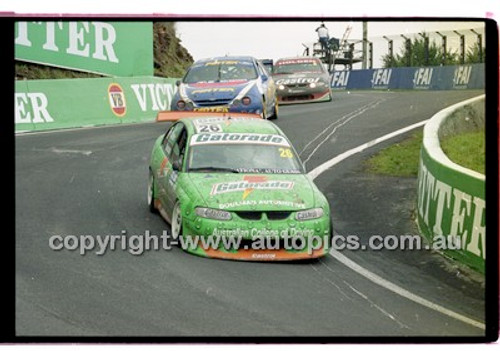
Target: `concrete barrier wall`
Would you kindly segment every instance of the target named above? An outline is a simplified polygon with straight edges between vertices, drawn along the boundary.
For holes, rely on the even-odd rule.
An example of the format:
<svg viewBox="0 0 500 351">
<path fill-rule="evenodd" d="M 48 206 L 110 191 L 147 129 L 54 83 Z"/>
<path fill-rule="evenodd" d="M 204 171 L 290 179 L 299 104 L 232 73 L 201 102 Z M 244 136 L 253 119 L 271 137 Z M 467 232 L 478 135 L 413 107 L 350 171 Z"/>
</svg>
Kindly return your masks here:
<svg viewBox="0 0 500 351">
<path fill-rule="evenodd" d="M 448 107 L 434 115 L 425 126 L 421 156 L 419 164 L 417 218 L 420 231 L 430 242 L 442 241 L 443 253 L 467 265 L 480 272 L 484 273 L 486 256 L 485 193 L 485 175 L 468 169 L 454 163 L 445 155 L 440 146 L 439 139 L 440 130 L 445 126 L 450 132 L 450 119 L 465 119 L 465 112 L 473 110 L 475 112 L 468 115 L 469 119 L 476 119 L 474 123 L 481 124 L 480 118 L 484 118 L 484 111 L 485 95 Z"/>
<path fill-rule="evenodd" d="M 485 85 L 485 64 L 471 64 L 469 65 L 422 67 L 386 68 L 348 71 L 337 71 L 332 74 L 331 85 L 332 89 L 344 90 L 359 89 L 403 89 L 436 90 L 471 89 L 484 89 Z"/>
<path fill-rule="evenodd" d="M 471 103 L 456 110 L 447 118 L 445 120 L 438 130 L 439 138 L 442 139 L 448 136 L 454 135 L 466 132 L 470 132 L 485 129 L 485 104 L 483 99 Z"/>
<path fill-rule="evenodd" d="M 177 88 L 175 84 L 176 78 L 136 77 L 125 77 L 121 78 L 66 79 L 52 80 L 35 80 L 15 81 L 15 132 L 23 132 L 67 128 L 150 121 L 154 120 L 158 111 L 169 109 L 172 98 Z"/>
</svg>

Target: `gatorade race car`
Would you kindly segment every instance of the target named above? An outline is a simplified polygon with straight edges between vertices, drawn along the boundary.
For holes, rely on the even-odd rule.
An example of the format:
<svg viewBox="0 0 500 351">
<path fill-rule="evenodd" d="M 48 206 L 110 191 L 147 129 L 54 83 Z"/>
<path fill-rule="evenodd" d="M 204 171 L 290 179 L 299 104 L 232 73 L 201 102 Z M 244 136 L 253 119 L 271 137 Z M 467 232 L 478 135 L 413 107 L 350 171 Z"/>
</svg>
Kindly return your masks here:
<svg viewBox="0 0 500 351">
<path fill-rule="evenodd" d="M 332 233 L 329 203 L 305 172 L 303 165 L 289 140 L 275 124 L 262 119 L 257 115 L 183 112 L 159 112 L 157 121 L 176 121 L 165 134 L 158 137 L 154 145 L 150 160 L 148 195 L 149 208 L 153 212 L 159 212 L 171 226 L 171 239 L 187 251 L 202 256 L 244 260 L 284 260 L 309 259 L 323 256 L 328 253 Z"/>
<path fill-rule="evenodd" d="M 330 78 L 328 73 L 319 59 L 310 57 L 298 57 L 296 58 L 284 58 L 277 60 L 273 67 L 273 77 L 278 88 L 277 89 L 278 100 L 280 104 L 309 102 L 332 101 L 332 95 L 329 82 Z"/>
<path fill-rule="evenodd" d="M 252 57 L 221 57 L 200 60 L 194 63 L 188 70 L 182 80 L 177 82 L 178 89 L 171 103 L 171 111 L 225 112 L 238 112 L 259 114 L 263 119 L 274 119 L 278 117 L 278 108 L 276 92 L 276 88 L 272 78 L 267 72 L 262 63 Z"/>
</svg>

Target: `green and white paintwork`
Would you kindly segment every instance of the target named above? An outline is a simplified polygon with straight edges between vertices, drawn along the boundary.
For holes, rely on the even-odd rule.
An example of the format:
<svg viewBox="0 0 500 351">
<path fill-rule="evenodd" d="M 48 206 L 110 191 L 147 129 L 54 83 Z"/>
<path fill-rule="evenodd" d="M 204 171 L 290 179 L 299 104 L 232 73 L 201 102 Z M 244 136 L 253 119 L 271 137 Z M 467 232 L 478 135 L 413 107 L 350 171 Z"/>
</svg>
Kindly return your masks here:
<svg viewBox="0 0 500 351">
<path fill-rule="evenodd" d="M 453 248 L 442 251 L 447 255 L 481 272 L 485 272 L 486 246 L 487 240 L 485 219 L 486 213 L 485 190 L 485 176 L 481 174 L 458 165 L 449 160 L 440 147 L 438 134 L 440 127 L 453 112 L 462 107 L 478 101 L 484 101 L 484 95 L 454 105 L 441 111 L 432 117 L 425 127 L 419 168 L 418 187 L 417 221 L 422 234 L 430 241 L 434 241 L 438 237 L 445 237 Z"/>
<path fill-rule="evenodd" d="M 219 118 L 182 118 L 169 128 L 184 128 L 187 134 L 186 148 L 181 163 L 177 163 L 174 171 L 173 163 L 177 156 L 172 156 L 175 151 L 165 152 L 164 139 L 172 137 L 168 132 L 158 137 L 154 145 L 150 160 L 150 181 L 149 198 L 151 207 L 158 210 L 167 221 L 171 222 L 176 204 L 180 204 L 182 220 L 182 236 L 236 235 L 248 240 L 260 235 L 267 235 L 277 238 L 284 234 L 309 236 L 314 235 L 329 243 L 331 232 L 330 210 L 328 201 L 305 172 L 292 145 L 279 128 L 269 121 L 253 118 Z M 193 171 L 188 169 L 188 160 L 194 147 L 199 147 L 199 140 L 212 140 L 231 148 L 238 143 L 244 143 L 251 147 L 261 141 L 285 146 L 288 151 L 285 157 L 295 157 L 300 171 L 292 174 L 272 174 L 272 172 L 253 172 Z M 230 214 L 231 220 L 219 220 L 200 217 L 195 210 L 200 207 L 223 211 Z M 312 209 L 322 209 L 323 215 L 319 218 L 304 220 L 296 220 L 297 212 Z M 239 216 L 240 211 L 264 212 L 259 220 L 245 219 Z M 268 212 L 290 212 L 286 219 L 268 219 Z M 329 245 L 325 245 L 316 257 L 328 254 Z M 204 250 L 200 248 L 190 251 L 196 254 L 208 256 Z M 308 250 L 305 248 L 296 253 L 303 253 Z M 249 168 L 254 160 L 248 160 Z M 301 254 L 300 258 L 308 258 Z M 202 126 L 212 126 L 207 129 Z"/>
</svg>

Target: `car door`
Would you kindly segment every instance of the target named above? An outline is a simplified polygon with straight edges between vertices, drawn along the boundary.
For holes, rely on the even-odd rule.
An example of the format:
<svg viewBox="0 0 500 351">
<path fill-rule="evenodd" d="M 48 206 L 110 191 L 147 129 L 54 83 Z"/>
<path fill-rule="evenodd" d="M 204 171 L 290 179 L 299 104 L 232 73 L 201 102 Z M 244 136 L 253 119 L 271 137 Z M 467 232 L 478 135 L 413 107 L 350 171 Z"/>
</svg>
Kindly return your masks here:
<svg viewBox="0 0 500 351">
<path fill-rule="evenodd" d="M 274 82 L 271 76 L 267 72 L 265 68 L 259 63 L 257 63 L 258 71 L 261 78 L 263 92 L 265 96 L 266 103 L 266 107 L 268 114 L 271 113 L 275 100 L 275 92 L 276 90 Z"/>
<path fill-rule="evenodd" d="M 185 129 L 183 123 L 178 122 L 172 126 L 166 134 L 161 147 L 163 155 L 163 159 L 159 168 L 157 177 L 158 181 L 157 182 L 159 190 L 159 196 L 158 196 L 162 206 L 166 211 L 167 216 L 170 217 L 174 205 L 171 202 L 171 197 L 169 185 L 170 178 L 172 177 L 172 154 L 176 143 L 183 130 Z"/>
<path fill-rule="evenodd" d="M 184 168 L 184 158 L 186 149 L 187 139 L 187 130 L 182 123 L 182 128 L 172 147 L 169 160 L 171 166 L 168 171 L 166 183 L 166 196 L 168 203 L 169 208 L 173 210 L 175 203 L 177 199 L 177 182 L 179 174 Z"/>
</svg>

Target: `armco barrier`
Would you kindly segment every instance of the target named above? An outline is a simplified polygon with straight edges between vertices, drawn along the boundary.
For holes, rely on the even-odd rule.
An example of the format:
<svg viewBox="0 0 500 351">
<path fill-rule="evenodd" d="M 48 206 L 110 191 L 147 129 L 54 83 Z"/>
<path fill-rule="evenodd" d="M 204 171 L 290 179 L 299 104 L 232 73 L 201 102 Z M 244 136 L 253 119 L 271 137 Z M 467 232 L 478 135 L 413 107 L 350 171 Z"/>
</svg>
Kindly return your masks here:
<svg viewBox="0 0 500 351">
<path fill-rule="evenodd" d="M 403 89 L 436 90 L 471 89 L 484 89 L 485 85 L 485 64 L 470 64 L 468 65 L 425 67 L 385 68 L 361 70 L 343 71 L 337 71 L 332 74 L 331 81 L 331 85 L 332 89 L 346 90 L 357 89 Z"/>
<path fill-rule="evenodd" d="M 53 80 L 37 80 L 15 81 L 15 131 L 20 132 L 102 125 L 139 122 L 144 121 L 153 121 L 158 111 L 169 109 L 171 100 L 177 88 L 175 84 L 176 78 L 136 77 L 120 78 L 67 79 Z"/>
<path fill-rule="evenodd" d="M 442 151 L 439 141 L 439 129 L 454 112 L 467 106 L 477 106 L 479 101 L 484 103 L 485 95 L 465 101 L 445 109 L 433 116 L 424 128 L 424 135 L 419 166 L 418 186 L 417 220 L 421 233 L 431 242 L 442 241 L 443 253 L 468 265 L 478 271 L 484 273 L 485 267 L 486 250 L 485 201 L 485 176 L 481 174 L 453 163 Z"/>
</svg>

